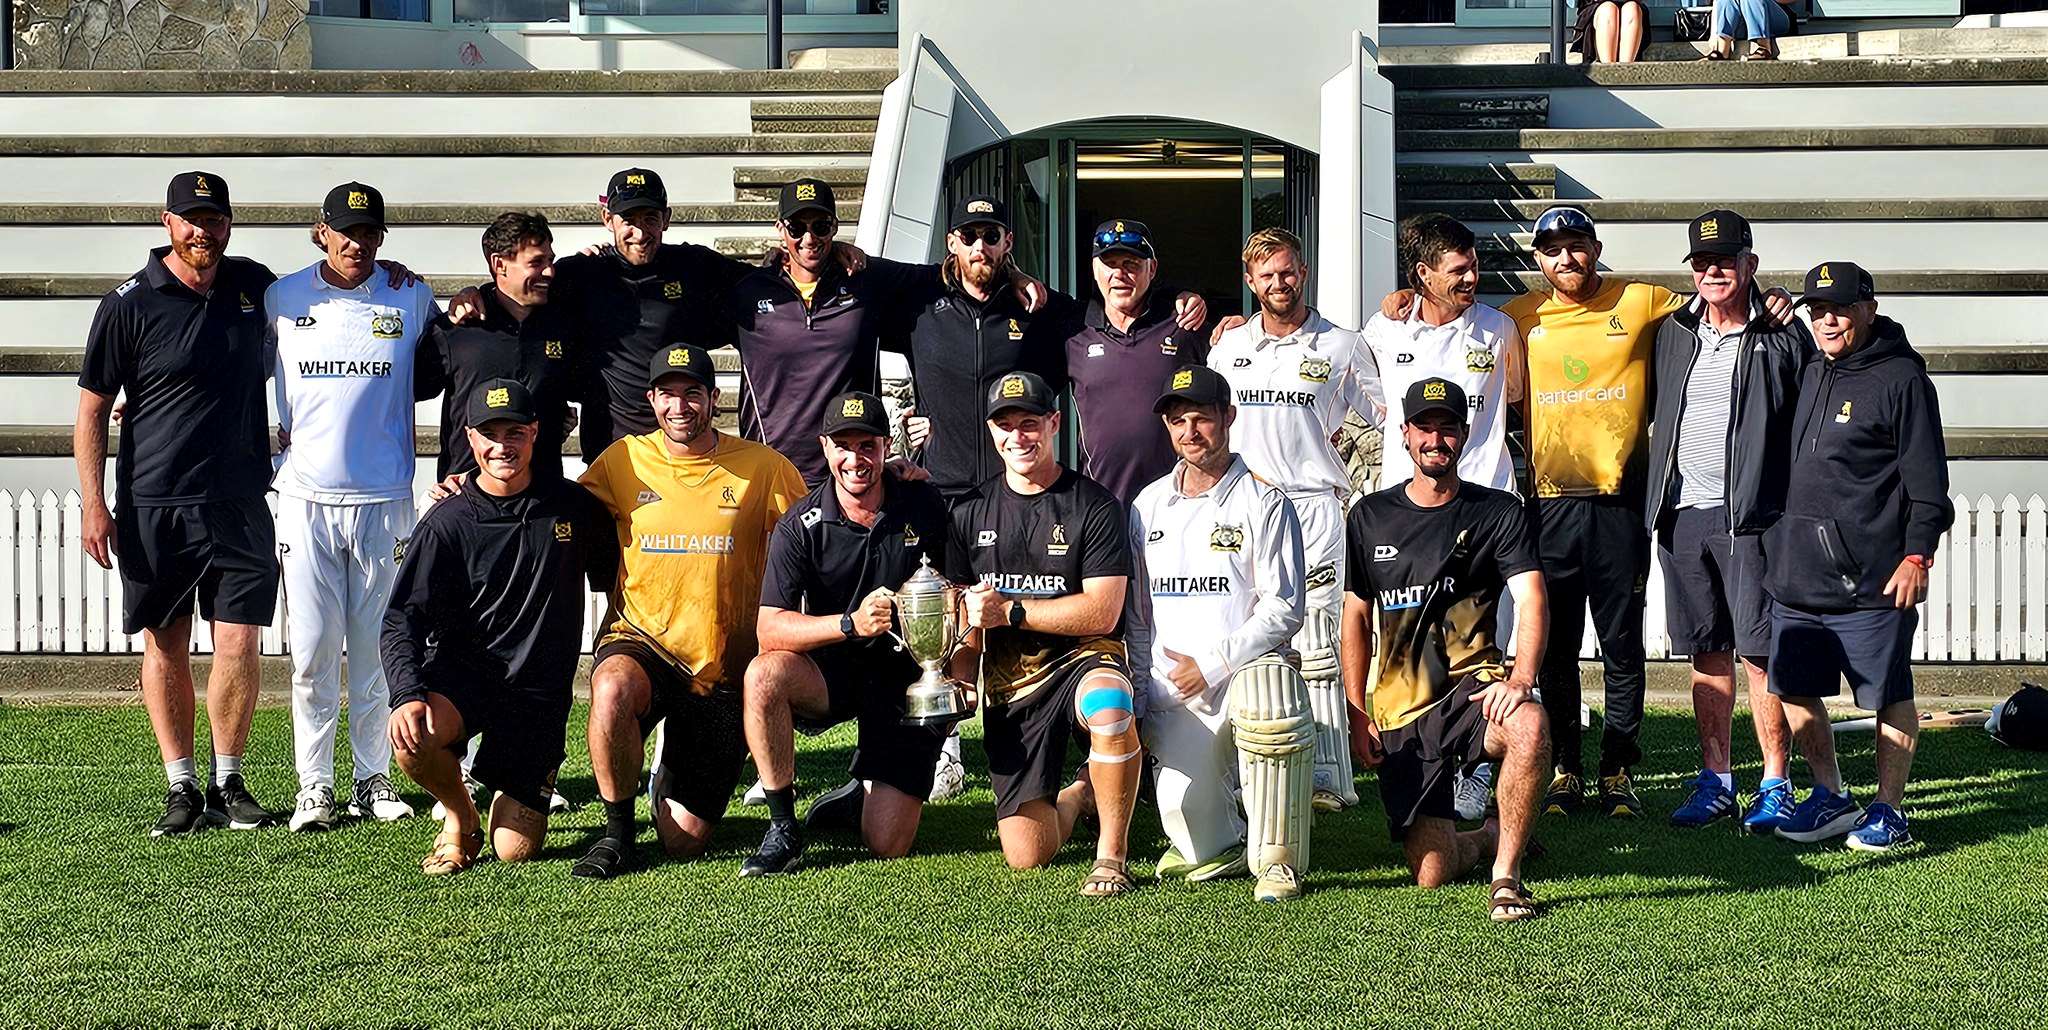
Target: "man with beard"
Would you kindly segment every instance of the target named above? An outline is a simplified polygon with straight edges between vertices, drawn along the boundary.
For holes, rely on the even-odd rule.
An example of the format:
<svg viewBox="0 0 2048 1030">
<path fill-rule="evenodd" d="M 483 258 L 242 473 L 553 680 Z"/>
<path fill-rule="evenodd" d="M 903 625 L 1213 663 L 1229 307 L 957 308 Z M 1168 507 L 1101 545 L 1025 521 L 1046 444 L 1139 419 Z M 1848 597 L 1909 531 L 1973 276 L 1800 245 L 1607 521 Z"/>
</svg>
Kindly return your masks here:
<svg viewBox="0 0 2048 1030">
<path fill-rule="evenodd" d="M 375 266 L 386 233 L 383 196 L 372 186 L 350 181 L 328 192 L 311 236 L 325 258 L 272 284 L 265 295 L 282 453 L 273 484 L 279 495 L 277 525 L 284 579 L 291 598 L 286 620 L 293 672 L 291 701 L 299 791 L 289 825 L 295 831 L 330 829 L 337 817 L 333 762 L 340 703 L 343 648 L 355 655 L 374 654 L 394 578 L 414 521 L 414 362 L 420 335 L 440 312 L 426 283 L 393 287 Z M 381 665 L 359 660 L 349 668 L 349 712 L 354 775 L 347 814 L 389 821 L 413 814 L 389 782 L 388 691 Z"/>
<path fill-rule="evenodd" d="M 1513 494 L 1461 482 L 1458 471 L 1470 407 L 1459 386 L 1435 377 L 1413 383 L 1403 400 L 1402 440 L 1415 470 L 1410 480 L 1361 499 L 1347 517 L 1346 637 L 1362 644 L 1346 651 L 1346 682 L 1357 718 L 1353 739 L 1365 764 L 1375 765 L 1393 839 L 1401 844 L 1417 885 L 1439 887 L 1490 861 L 1489 911 L 1497 922 L 1533 917 L 1536 903 L 1522 883 L 1520 866 L 1537 812 L 1550 753 L 1545 714 L 1534 701 L 1535 670 L 1544 652 L 1547 618 L 1545 589 L 1522 504 Z M 1459 766 L 1479 759 L 1500 763 L 1499 816 L 1475 831 L 1457 832 L 1452 780 Z M 1504 585 L 1516 598 L 1520 657 L 1509 673 L 1495 634 L 1496 606 Z M 1368 655 L 1376 655 L 1377 684 L 1367 701 Z"/>
<path fill-rule="evenodd" d="M 1769 833 L 1790 814 L 1789 731 L 1781 704 L 1768 688 L 1766 673 L 1770 642 L 1760 535 L 1776 519 L 1783 503 L 1785 470 L 1777 452 L 1791 436 L 1801 370 L 1814 353 L 1812 339 L 1800 321 L 1781 328 L 1767 315 L 1754 277 L 1758 264 L 1749 223 L 1737 212 L 1716 209 L 1692 220 L 1687 260 L 1698 292 L 1694 301 L 1662 322 L 1656 336 L 1654 380 L 1657 385 L 1645 517 L 1665 573 L 1669 630 L 1674 650 L 1691 656 L 1693 701 L 1701 752 L 1701 770 L 1688 800 L 1670 816 L 1674 825 L 1695 828 L 1736 812 L 1731 746 L 1736 656 L 1746 675 L 1751 715 L 1763 759 L 1762 783 L 1741 824 L 1746 831 Z"/>
<path fill-rule="evenodd" d="M 703 851 L 739 780 L 747 752 L 740 695 L 744 671 L 756 652 L 756 625 L 770 535 L 779 519 L 804 495 L 801 478 L 788 460 L 762 444 L 727 436 L 713 427 L 718 393 L 712 359 L 703 348 L 676 344 L 650 362 L 647 398 L 659 421 L 657 432 L 617 440 L 591 464 L 580 480 L 611 514 L 622 551 L 622 575 L 612 598 L 613 619 L 595 649 L 588 734 L 595 778 L 606 809 L 605 833 L 571 871 L 578 876 L 608 878 L 635 865 L 635 798 L 648 732 L 662 725 L 649 792 L 657 835 L 669 855 L 688 858 Z"/>
<path fill-rule="evenodd" d="M 161 217 L 170 245 L 153 249 L 143 268 L 101 300 L 86 341 L 74 438 L 83 502 L 83 547 L 104 568 L 118 559 L 123 591 L 123 632 L 144 634 L 142 690 L 169 783 L 164 812 L 151 835 L 187 835 L 208 824 L 253 830 L 272 818 L 247 790 L 240 766 L 257 695 L 259 632 L 274 616 L 278 578 L 274 526 L 263 499 L 271 473 L 264 397 L 266 324 L 262 301 L 275 277 L 262 264 L 224 254 L 233 227 L 228 185 L 214 173 L 193 171 L 172 177 Z M 207 692 L 213 754 L 210 784 L 202 791 L 194 755 L 194 690 L 190 662 L 191 613 L 196 598 L 200 617 L 211 623 L 214 652 Z M 126 395 L 122 446 L 118 456 L 113 511 L 107 506 L 104 480 L 109 416 L 117 395 Z"/>
<path fill-rule="evenodd" d="M 1260 313 L 1251 321 L 1222 333 L 1207 363 L 1230 381 L 1238 415 L 1231 437 L 1252 472 L 1284 490 L 1299 519 L 1307 566 L 1306 616 L 1294 643 L 1313 704 L 1316 728 L 1315 803 L 1319 810 L 1334 811 L 1358 802 L 1350 756 L 1349 719 L 1339 675 L 1339 620 L 1343 607 L 1344 513 L 1352 485 L 1331 438 L 1351 411 L 1376 424 L 1386 403 L 1379 364 L 1359 335 L 1337 327 L 1306 304 L 1303 289 L 1309 275 L 1299 239 L 1282 229 L 1263 229 L 1249 237 L 1242 256 L 1246 282 L 1260 302 Z"/>
<path fill-rule="evenodd" d="M 831 400 L 818 429 L 833 479 L 815 489 L 778 522 L 771 538 L 757 624 L 760 652 L 747 667 L 744 684 L 746 734 L 765 792 L 771 820 L 760 847 L 741 867 L 743 877 L 788 872 L 802 855 L 805 837 L 794 816 L 794 731 L 813 733 L 856 719 L 859 731 L 848 784 L 814 801 L 805 827 L 855 827 L 876 857 L 898 857 L 910 851 L 931 786 L 944 728 L 904 725 L 906 688 L 921 675 L 917 661 L 889 640 L 894 590 L 935 559 L 944 564 L 949 526 L 945 501 L 929 483 L 885 475 L 891 423 L 880 397 L 852 391 Z"/>
</svg>

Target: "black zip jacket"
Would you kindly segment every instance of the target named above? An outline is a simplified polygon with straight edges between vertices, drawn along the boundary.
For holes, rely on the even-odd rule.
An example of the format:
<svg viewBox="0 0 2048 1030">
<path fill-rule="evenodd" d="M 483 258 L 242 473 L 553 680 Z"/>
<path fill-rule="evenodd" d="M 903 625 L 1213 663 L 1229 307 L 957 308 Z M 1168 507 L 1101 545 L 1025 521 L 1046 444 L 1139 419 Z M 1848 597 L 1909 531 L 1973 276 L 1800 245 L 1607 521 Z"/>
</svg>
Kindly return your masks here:
<svg viewBox="0 0 2048 1030">
<path fill-rule="evenodd" d="M 1778 518 L 1784 502 L 1786 463 L 1774 459 L 1792 432 L 1802 368 L 1817 352 L 1803 321 L 1780 327 L 1763 308 L 1762 294 L 1752 285 L 1750 308 L 1760 313 L 1746 325 L 1739 342 L 1741 353 L 1732 378 L 1731 417 L 1726 445 L 1725 506 L 1731 534 L 1760 534 Z M 1678 489 L 1676 470 L 1678 434 L 1689 377 L 1701 345 L 1698 330 L 1703 316 L 1690 304 L 1667 317 L 1657 329 L 1653 360 L 1654 406 L 1644 521 L 1652 534 L 1674 513 Z"/>
<path fill-rule="evenodd" d="M 1791 444 L 1785 514 L 1763 537 L 1767 566 L 1764 587 L 1780 603 L 1809 610 L 1842 611 L 1893 607 L 1882 591 L 1905 555 L 1934 556 L 1940 537 L 1954 521 L 1936 391 L 1902 327 L 1887 317 L 1876 318 L 1868 343 L 1836 361 L 1817 356 L 1804 367 Z"/>
<path fill-rule="evenodd" d="M 540 414 L 540 437 L 535 446 L 534 465 L 537 476 L 560 476 L 562 444 L 567 435 L 568 404 L 576 392 L 574 363 L 584 343 L 575 313 L 552 303 L 531 308 L 524 322 L 514 321 L 499 302 L 493 283 L 480 286 L 483 317 L 456 325 L 443 313 L 423 334 L 415 362 L 415 397 L 422 400 L 441 394 L 441 450 L 437 463 L 437 478 L 474 471 L 477 465 L 465 431 L 467 407 L 475 389 L 493 378 L 517 379 L 531 391 Z"/>
</svg>

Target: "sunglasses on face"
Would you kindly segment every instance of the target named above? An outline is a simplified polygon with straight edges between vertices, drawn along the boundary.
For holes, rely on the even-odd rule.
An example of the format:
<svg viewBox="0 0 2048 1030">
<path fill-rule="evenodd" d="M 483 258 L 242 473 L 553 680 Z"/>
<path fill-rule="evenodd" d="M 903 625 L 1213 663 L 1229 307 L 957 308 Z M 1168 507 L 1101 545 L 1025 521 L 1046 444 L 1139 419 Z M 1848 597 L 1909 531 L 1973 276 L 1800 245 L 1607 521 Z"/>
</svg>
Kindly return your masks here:
<svg viewBox="0 0 2048 1030">
<path fill-rule="evenodd" d="M 1691 267 L 1695 272 L 1704 273 L 1718 267 L 1731 270 L 1735 268 L 1740 258 L 1735 255 L 1700 255 L 1691 258 L 1689 262 Z"/>
<path fill-rule="evenodd" d="M 808 234 L 818 238 L 831 237 L 836 231 L 836 219 L 829 217 L 820 217 L 813 219 L 789 219 L 784 221 L 785 230 L 792 239 L 799 239 Z"/>
<path fill-rule="evenodd" d="M 997 226 L 985 226 L 978 230 L 970 226 L 955 230 L 956 235 L 965 245 L 971 245 L 978 240 L 987 245 L 992 246 L 1001 242 L 1004 236 L 1004 231 Z"/>
<path fill-rule="evenodd" d="M 1114 232 L 1110 230 L 1096 233 L 1094 240 L 1094 247 L 1105 248 L 1118 246 L 1129 247 L 1149 248 L 1148 242 L 1142 234 L 1131 231 Z"/>
</svg>

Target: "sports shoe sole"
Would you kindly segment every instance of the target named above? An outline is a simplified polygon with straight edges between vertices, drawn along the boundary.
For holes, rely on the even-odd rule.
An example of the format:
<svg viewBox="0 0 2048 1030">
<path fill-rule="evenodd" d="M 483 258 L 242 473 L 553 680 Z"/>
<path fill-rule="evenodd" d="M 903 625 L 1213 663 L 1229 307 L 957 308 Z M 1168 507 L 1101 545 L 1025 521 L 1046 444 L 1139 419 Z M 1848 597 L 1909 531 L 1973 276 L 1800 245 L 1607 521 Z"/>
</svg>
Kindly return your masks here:
<svg viewBox="0 0 2048 1030">
<path fill-rule="evenodd" d="M 1249 874 L 1248 856 L 1243 848 L 1233 850 L 1228 859 L 1218 858 L 1189 869 L 1186 875 L 1189 882 L 1205 882 Z"/>
<path fill-rule="evenodd" d="M 1852 833 L 1847 837 L 1846 845 L 1849 849 L 1868 853 L 1881 854 L 1886 853 L 1912 845 L 1915 841 L 1908 835 L 1902 835 L 1891 843 L 1887 845 L 1880 846 L 1867 843 Z"/>
<path fill-rule="evenodd" d="M 288 829 L 292 832 L 325 832 L 333 829 L 336 825 L 336 820 L 331 816 L 325 819 L 312 819 L 301 821 L 295 816 L 288 824 Z"/>
<path fill-rule="evenodd" d="M 1811 831 L 1789 832 L 1781 826 L 1775 831 L 1777 836 L 1800 843 L 1815 843 L 1846 834 L 1855 828 L 1863 814 L 1860 808 L 1850 810 Z"/>
<path fill-rule="evenodd" d="M 1332 813 L 1341 811 L 1346 807 L 1341 796 L 1334 791 L 1319 789 L 1312 794 L 1311 806 L 1313 811 L 1318 812 Z"/>
</svg>

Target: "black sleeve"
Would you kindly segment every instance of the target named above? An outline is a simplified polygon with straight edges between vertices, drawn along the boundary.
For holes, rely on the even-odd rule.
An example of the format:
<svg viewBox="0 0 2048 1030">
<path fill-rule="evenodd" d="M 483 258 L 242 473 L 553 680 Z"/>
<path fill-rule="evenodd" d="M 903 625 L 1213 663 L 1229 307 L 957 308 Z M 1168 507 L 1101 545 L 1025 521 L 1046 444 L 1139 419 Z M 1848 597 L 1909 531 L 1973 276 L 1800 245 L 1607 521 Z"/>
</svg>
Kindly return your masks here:
<svg viewBox="0 0 2048 1030">
<path fill-rule="evenodd" d="M 383 619 L 379 650 L 389 685 L 389 704 L 394 709 L 413 701 L 423 701 L 430 689 L 423 673 L 432 634 L 452 622 L 467 591 L 467 578 L 460 553 L 439 536 L 432 521 L 423 521 L 416 529 L 397 574 Z"/>
<path fill-rule="evenodd" d="M 761 588 L 760 605 L 791 611 L 804 611 L 804 587 L 812 567 L 801 523 L 801 514 L 815 510 L 807 506 L 800 510 L 794 510 L 778 520 L 771 534 Z"/>
<path fill-rule="evenodd" d="M 586 578 L 591 591 L 610 594 L 618 583 L 621 560 L 616 527 L 608 509 L 585 488 L 570 481 L 583 507 L 584 528 L 580 531 L 585 542 Z"/>
<path fill-rule="evenodd" d="M 1954 519 L 1953 501 L 1949 497 L 1946 454 L 1936 391 L 1928 376 L 1920 371 L 1897 392 L 1896 422 L 1899 451 L 1897 461 L 1906 501 L 1905 553 L 1934 557 L 1941 535 L 1949 529 Z"/>
<path fill-rule="evenodd" d="M 1206 313 L 1203 325 L 1192 333 L 1192 338 L 1184 334 L 1189 331 L 1183 330 L 1176 333 L 1176 339 L 1180 342 L 1179 355 L 1183 362 L 1206 365 L 1209 351 L 1209 330 L 1221 317 L 1213 308 Z M 1174 320 L 1178 296 L 1183 292 L 1199 293 L 1199 291 L 1177 287 L 1164 294 L 1165 317 Z"/>
<path fill-rule="evenodd" d="M 1509 496 L 1499 499 L 1499 511 L 1493 522 L 1495 539 L 1491 541 L 1490 551 L 1503 583 L 1517 575 L 1540 569 L 1533 533 L 1523 505 Z"/>
<path fill-rule="evenodd" d="M 744 278 L 759 266 L 724 255 L 711 248 L 696 244 L 685 243 L 675 245 L 683 249 L 690 278 L 694 280 L 696 288 L 721 297 L 731 293 Z"/>
<path fill-rule="evenodd" d="M 112 396 L 120 392 L 135 370 L 134 360 L 136 331 L 130 310 L 118 295 L 109 294 L 100 302 L 90 327 L 78 383 L 81 388 L 106 396 Z M 132 289 L 148 289 L 147 285 L 138 279 Z"/>
<path fill-rule="evenodd" d="M 893 309 L 911 306 L 932 299 L 936 291 L 943 288 L 942 266 L 935 264 L 909 264 L 871 255 L 860 275 L 866 283 L 868 296 L 886 308 Z"/>
<path fill-rule="evenodd" d="M 1365 503 L 1361 500 L 1353 505 L 1347 513 L 1344 521 L 1345 575 L 1345 591 L 1364 600 L 1369 600 L 1374 596 L 1369 573 L 1369 555 L 1363 554 L 1363 544 L 1360 526 L 1364 520 L 1363 508 Z"/>
<path fill-rule="evenodd" d="M 1131 574 L 1132 564 L 1129 546 L 1127 515 L 1123 505 L 1105 492 L 1093 504 L 1085 517 L 1081 534 L 1083 557 L 1081 573 L 1083 579 L 1111 576 L 1126 577 Z"/>
<path fill-rule="evenodd" d="M 446 314 L 432 321 L 420 338 L 415 354 L 413 392 L 416 401 L 427 400 L 442 394 L 448 387 L 446 335 L 451 325 Z"/>
</svg>

